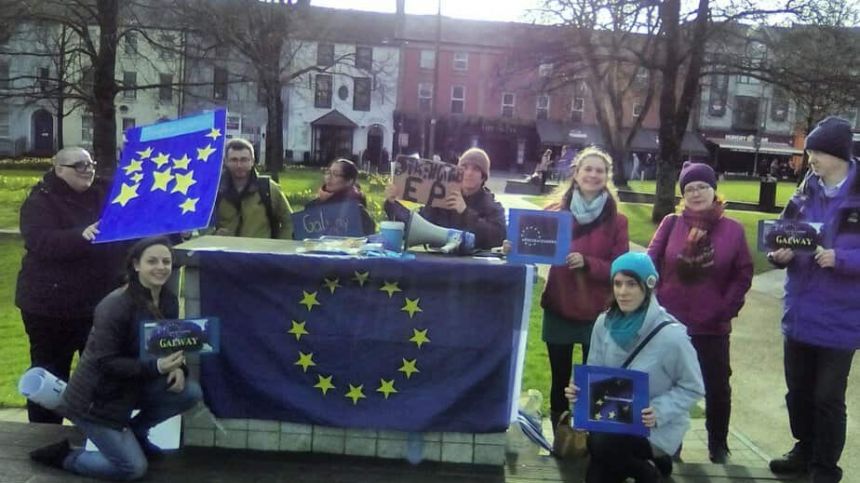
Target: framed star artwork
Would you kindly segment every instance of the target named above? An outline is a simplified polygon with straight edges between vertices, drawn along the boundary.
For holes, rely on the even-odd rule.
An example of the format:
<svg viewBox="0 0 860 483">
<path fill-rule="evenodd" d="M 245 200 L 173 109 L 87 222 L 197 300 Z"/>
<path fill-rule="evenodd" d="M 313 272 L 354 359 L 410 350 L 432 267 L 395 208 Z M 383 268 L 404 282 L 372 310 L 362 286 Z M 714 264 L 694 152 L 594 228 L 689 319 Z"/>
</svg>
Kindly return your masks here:
<svg viewBox="0 0 860 483">
<path fill-rule="evenodd" d="M 143 359 L 151 357 L 162 357 L 181 350 L 187 353 L 218 353 L 220 349 L 220 320 L 214 316 L 209 318 L 183 319 L 149 320 L 140 323 L 140 355 Z"/>
<path fill-rule="evenodd" d="M 506 259 L 512 263 L 529 263 L 555 265 L 564 265 L 566 256 L 569 252 L 572 235 L 572 216 L 570 212 L 564 211 L 554 211 L 510 209 L 507 238 L 511 243 L 511 250 Z"/>
<path fill-rule="evenodd" d="M 574 365 L 574 380 L 580 390 L 577 400 L 573 406 L 572 426 L 577 429 L 598 432 L 627 434 L 646 437 L 651 433 L 642 421 L 641 413 L 649 404 L 649 386 L 647 373 L 633 370 L 598 366 Z"/>
</svg>

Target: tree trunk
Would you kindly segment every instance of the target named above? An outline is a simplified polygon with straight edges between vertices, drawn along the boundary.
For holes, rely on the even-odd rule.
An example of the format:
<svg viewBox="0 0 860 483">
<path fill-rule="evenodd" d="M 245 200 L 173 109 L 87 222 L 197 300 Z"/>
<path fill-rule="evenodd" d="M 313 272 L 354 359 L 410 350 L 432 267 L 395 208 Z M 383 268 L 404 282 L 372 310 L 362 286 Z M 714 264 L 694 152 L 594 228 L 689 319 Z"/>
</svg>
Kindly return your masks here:
<svg viewBox="0 0 860 483">
<path fill-rule="evenodd" d="M 279 173 L 283 169 L 284 163 L 283 114 L 283 102 L 281 96 L 281 90 L 278 84 L 267 96 L 267 116 L 266 139 L 266 158 L 265 163 L 267 170 L 275 181 L 279 181 Z"/>
<path fill-rule="evenodd" d="M 119 9 L 117 0 L 98 0 L 99 40 L 98 54 L 93 60 L 94 82 L 93 105 L 91 106 L 93 117 L 93 156 L 98 162 L 99 174 L 108 176 L 112 175 L 116 168 L 117 158 L 116 121 L 114 100 L 117 90 L 115 77 L 118 19 Z"/>
</svg>

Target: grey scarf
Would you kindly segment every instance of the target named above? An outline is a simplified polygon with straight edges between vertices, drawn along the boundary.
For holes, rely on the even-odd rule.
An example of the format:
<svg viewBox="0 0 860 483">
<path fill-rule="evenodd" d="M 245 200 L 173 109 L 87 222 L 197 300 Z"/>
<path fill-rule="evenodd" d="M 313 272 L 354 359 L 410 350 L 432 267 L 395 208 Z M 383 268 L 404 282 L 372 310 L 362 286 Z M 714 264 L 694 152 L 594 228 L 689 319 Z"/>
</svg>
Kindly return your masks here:
<svg viewBox="0 0 860 483">
<path fill-rule="evenodd" d="M 590 201 L 586 201 L 582 196 L 578 188 L 572 192 L 570 204 L 570 209 L 577 223 L 581 225 L 585 225 L 594 221 L 602 212 L 608 197 L 608 193 L 605 189 L 596 197 Z"/>
</svg>

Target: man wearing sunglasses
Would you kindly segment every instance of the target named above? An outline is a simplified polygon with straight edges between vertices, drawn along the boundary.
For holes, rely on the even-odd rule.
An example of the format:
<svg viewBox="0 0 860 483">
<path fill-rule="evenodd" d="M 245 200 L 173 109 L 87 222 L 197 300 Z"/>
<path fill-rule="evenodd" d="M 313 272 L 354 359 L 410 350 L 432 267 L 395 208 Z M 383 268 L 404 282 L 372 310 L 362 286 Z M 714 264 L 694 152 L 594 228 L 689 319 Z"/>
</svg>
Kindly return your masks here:
<svg viewBox="0 0 860 483">
<path fill-rule="evenodd" d="M 68 380 L 74 351 L 82 352 L 92 323 L 94 308 L 101 299 L 121 283 L 122 264 L 125 243 L 91 244 L 97 234 L 98 219 L 110 186 L 95 176 L 95 163 L 88 152 L 81 148 L 63 148 L 53 159 L 53 166 L 32 189 L 20 209 L 20 230 L 26 247 L 16 287 L 16 305 L 20 308 L 23 322 L 30 341 L 31 367 L 43 367 L 61 379 Z M 28 414 L 30 422 L 61 423 L 62 417 L 28 401 Z"/>
</svg>

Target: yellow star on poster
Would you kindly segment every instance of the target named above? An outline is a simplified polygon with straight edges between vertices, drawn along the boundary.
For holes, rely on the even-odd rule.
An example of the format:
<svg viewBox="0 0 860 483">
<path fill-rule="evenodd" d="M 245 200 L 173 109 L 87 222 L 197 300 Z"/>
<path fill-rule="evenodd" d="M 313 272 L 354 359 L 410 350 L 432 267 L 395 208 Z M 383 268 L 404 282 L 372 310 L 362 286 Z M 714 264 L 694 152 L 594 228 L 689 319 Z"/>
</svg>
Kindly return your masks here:
<svg viewBox="0 0 860 483">
<path fill-rule="evenodd" d="M 332 294 L 334 294 L 335 290 L 340 287 L 339 282 L 339 278 L 331 278 L 333 279 L 326 278 L 324 281 L 324 286 L 329 289 Z"/>
<path fill-rule="evenodd" d="M 167 154 L 163 153 L 159 153 L 158 155 L 152 158 L 150 160 L 156 164 L 158 169 L 162 168 L 164 164 L 168 163 L 169 161 L 169 157 Z"/>
<path fill-rule="evenodd" d="M 194 172 L 193 171 L 183 174 L 176 173 L 175 177 L 175 184 L 171 192 L 172 193 L 180 192 L 181 193 L 187 195 L 188 188 L 196 183 L 193 177 Z"/>
<path fill-rule="evenodd" d="M 153 171 L 153 176 L 154 180 L 150 191 L 161 190 L 166 192 L 168 183 L 175 177 L 171 173 L 171 169 L 169 168 L 164 171 Z"/>
<path fill-rule="evenodd" d="M 187 170 L 191 160 L 186 154 L 181 158 L 174 158 L 173 161 L 174 169 L 182 169 Z"/>
<path fill-rule="evenodd" d="M 139 196 L 137 190 L 140 185 L 139 184 L 131 185 L 122 184 L 120 193 L 117 197 L 112 200 L 111 204 L 118 203 L 124 208 L 130 200 Z"/>
<path fill-rule="evenodd" d="M 611 419 L 615 419 L 616 413 L 614 411 L 610 411 L 608 414 L 608 418 Z"/>
<path fill-rule="evenodd" d="M 409 340 L 416 343 L 419 348 L 419 350 L 424 343 L 428 343 L 431 341 L 427 336 L 428 329 L 418 330 L 413 328 L 413 336 Z"/>
<path fill-rule="evenodd" d="M 217 150 L 211 147 L 211 143 L 204 148 L 197 148 L 197 159 L 206 162 L 209 156 Z"/>
<path fill-rule="evenodd" d="M 410 318 L 413 318 L 416 312 L 422 312 L 422 310 L 419 306 L 420 298 L 410 299 L 407 297 L 405 300 L 405 305 L 401 309 L 401 311 L 405 311 L 408 313 Z"/>
<path fill-rule="evenodd" d="M 220 129 L 214 128 L 213 127 L 209 133 L 209 134 L 205 135 L 205 137 L 210 137 L 213 141 L 217 140 L 217 138 L 221 136 L 221 134 Z"/>
<path fill-rule="evenodd" d="M 299 357 L 298 361 L 293 364 L 298 365 L 303 368 L 303 372 L 307 372 L 308 367 L 312 366 L 316 366 L 316 364 L 313 360 L 313 353 L 306 354 L 300 351 L 299 353 Z"/>
<path fill-rule="evenodd" d="M 402 372 L 406 375 L 407 379 L 410 379 L 412 374 L 421 371 L 417 367 L 417 359 L 407 360 L 404 357 L 402 366 L 397 371 Z"/>
<path fill-rule="evenodd" d="M 306 306 L 309 312 L 311 311 L 313 306 L 318 305 L 322 305 L 316 300 L 317 292 L 310 293 L 303 290 L 303 298 L 299 303 Z"/>
<path fill-rule="evenodd" d="M 188 198 L 178 206 L 182 209 L 182 214 L 189 212 L 196 212 L 196 204 L 199 200 L 199 198 Z"/>
<path fill-rule="evenodd" d="M 357 272 L 357 270 L 354 274 L 353 280 L 357 281 L 359 285 L 359 286 L 363 286 L 367 281 L 369 277 L 369 272 Z"/>
<path fill-rule="evenodd" d="M 349 387 L 350 389 L 345 396 L 346 397 L 352 399 L 354 405 L 356 405 L 359 399 L 367 398 L 363 393 L 363 385 L 355 386 L 350 384 Z"/>
<path fill-rule="evenodd" d="M 602 399 L 598 399 L 595 403 L 596 405 L 601 406 L 604 404 L 604 400 L 601 398 Z"/>
<path fill-rule="evenodd" d="M 325 377 L 321 375 L 318 375 L 318 383 L 312 386 L 319 389 L 322 391 L 323 395 L 327 395 L 328 391 L 337 387 L 332 384 L 332 376 Z"/>
<path fill-rule="evenodd" d="M 126 175 L 130 175 L 130 174 L 135 172 L 142 171 L 142 161 L 132 159 L 129 164 L 123 168 Z"/>
<path fill-rule="evenodd" d="M 131 180 L 135 183 L 140 183 L 140 182 L 143 178 L 144 177 L 142 173 L 136 173 L 130 177 L 130 181 Z"/>
<path fill-rule="evenodd" d="M 151 147 L 150 147 L 143 151 L 137 151 L 137 155 L 142 159 L 145 159 L 150 157 L 153 151 Z"/>
<path fill-rule="evenodd" d="M 600 421 L 602 419 L 602 415 L 599 413 L 598 413 L 592 418 L 595 420 Z"/>
<path fill-rule="evenodd" d="M 385 292 L 389 295 L 389 298 L 391 298 L 395 292 L 400 292 L 402 291 L 399 287 L 397 282 L 391 282 L 385 281 L 383 285 L 379 290 Z"/>
<path fill-rule="evenodd" d="M 293 320 L 291 322 L 292 326 L 288 333 L 295 335 L 297 341 L 300 340 L 303 335 L 309 335 L 309 332 L 305 328 L 306 321 L 300 322 Z"/>
<path fill-rule="evenodd" d="M 389 395 L 393 393 L 399 392 L 394 388 L 394 379 L 387 381 L 383 379 L 380 379 L 380 386 L 376 391 L 384 394 L 385 399 L 388 399 Z"/>
</svg>

